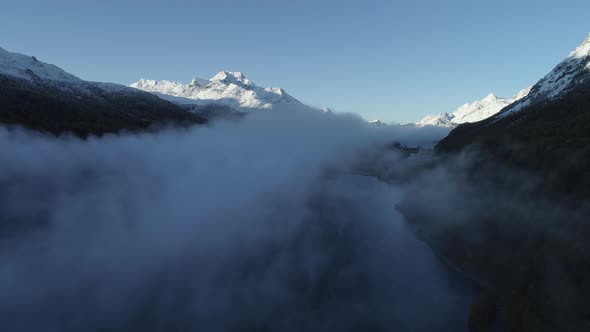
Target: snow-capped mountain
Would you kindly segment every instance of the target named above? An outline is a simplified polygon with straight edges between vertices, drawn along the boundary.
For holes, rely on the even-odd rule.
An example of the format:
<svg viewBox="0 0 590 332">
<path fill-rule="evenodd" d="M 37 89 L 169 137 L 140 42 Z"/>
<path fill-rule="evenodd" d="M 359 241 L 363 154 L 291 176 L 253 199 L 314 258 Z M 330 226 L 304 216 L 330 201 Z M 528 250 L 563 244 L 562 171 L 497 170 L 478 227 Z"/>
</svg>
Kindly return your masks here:
<svg viewBox="0 0 590 332">
<path fill-rule="evenodd" d="M 66 72 L 57 66 L 39 61 L 34 57 L 7 51 L 0 47 L 0 74 L 28 80 L 40 79 L 58 81 L 78 82 L 82 80 Z"/>
<path fill-rule="evenodd" d="M 550 72 L 531 88 L 530 93 L 524 98 L 505 110 L 496 117 L 503 118 L 518 112 L 530 106 L 536 105 L 558 99 L 565 95 L 570 91 L 578 87 L 586 86 L 590 87 L 590 34 L 567 58 L 560 63 Z"/>
<path fill-rule="evenodd" d="M 415 124 L 421 126 L 436 126 L 453 127 L 460 124 L 477 122 L 488 118 L 496 114 L 506 107 L 519 100 L 527 96 L 532 87 L 527 87 L 519 92 L 513 97 L 508 99 L 496 96 L 495 94 L 491 93 L 482 100 L 466 104 L 462 106 L 454 112 L 450 114 L 445 112 L 438 115 L 428 115 Z"/>
<path fill-rule="evenodd" d="M 17 53 L 12 53 L 0 48 L 0 124 L 15 125 L 55 134 L 72 133 L 81 137 L 114 133 L 124 130 L 135 131 L 170 124 L 189 125 L 207 122 L 204 117 L 148 93 L 122 85 L 106 83 L 84 81 L 54 65 L 42 62 L 33 57 Z"/>
<path fill-rule="evenodd" d="M 36 57 L 8 51 L 0 47 L 0 75 L 44 85 L 51 85 L 55 88 L 66 90 L 70 92 L 74 90 L 83 95 L 90 95 L 104 93 L 112 93 L 137 94 L 139 91 L 120 84 L 85 81 L 73 75 L 54 65 L 39 61 Z"/>
<path fill-rule="evenodd" d="M 452 123 L 453 115 L 445 112 L 437 115 L 428 115 L 423 118 L 423 119 L 416 123 L 417 126 L 432 126 L 451 127 L 456 126 L 454 125 L 456 124 Z"/>
<path fill-rule="evenodd" d="M 288 94 L 282 88 L 261 88 L 245 77 L 244 73 L 236 72 L 221 71 L 209 80 L 197 79 L 193 79 L 191 83 L 185 84 L 169 81 L 141 80 L 130 85 L 130 87 L 136 88 L 147 92 L 154 93 L 173 102 L 184 104 L 195 104 L 199 105 L 216 104 L 223 104 L 241 111 L 247 111 L 255 109 L 270 109 L 286 105 L 302 105 L 302 103 Z"/>
<path fill-rule="evenodd" d="M 551 160 L 558 160 L 586 158 L 587 154 L 575 156 L 581 152 L 576 147 L 586 146 L 590 127 L 588 112 L 590 108 L 590 35 L 582 43 L 552 70 L 536 83 L 524 97 L 511 104 L 495 115 L 483 121 L 454 130 L 436 146 L 439 151 L 455 151 L 476 142 L 496 148 L 503 145 L 502 151 L 508 151 L 518 147 L 519 151 L 508 155 L 524 159 L 520 162 L 531 164 L 531 158 L 543 158 L 538 163 L 546 163 Z M 519 142 L 515 146 L 512 142 Z"/>
</svg>

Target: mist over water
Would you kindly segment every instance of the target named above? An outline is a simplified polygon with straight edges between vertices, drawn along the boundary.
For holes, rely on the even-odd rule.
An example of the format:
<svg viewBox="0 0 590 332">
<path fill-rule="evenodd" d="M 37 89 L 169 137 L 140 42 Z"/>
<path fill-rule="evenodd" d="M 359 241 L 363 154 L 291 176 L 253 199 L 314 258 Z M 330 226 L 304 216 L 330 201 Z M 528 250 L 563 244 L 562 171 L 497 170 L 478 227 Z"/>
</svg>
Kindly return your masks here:
<svg viewBox="0 0 590 332">
<path fill-rule="evenodd" d="M 396 140 L 406 145 L 428 145 L 445 134 L 438 129 L 401 127 L 373 128 L 354 116 L 339 116 L 310 112 L 272 112 L 255 114 L 236 122 L 218 122 L 209 127 L 165 131 L 157 134 L 107 136 L 83 141 L 65 138 L 57 139 L 21 131 L 0 129 L 0 310 L 0 327 L 9 331 L 466 331 L 466 309 L 470 296 L 449 284 L 449 276 L 428 248 L 416 239 L 394 207 L 402 197 L 400 189 L 352 170 L 360 157 Z M 394 152 L 387 161 L 394 165 L 398 157 Z"/>
</svg>

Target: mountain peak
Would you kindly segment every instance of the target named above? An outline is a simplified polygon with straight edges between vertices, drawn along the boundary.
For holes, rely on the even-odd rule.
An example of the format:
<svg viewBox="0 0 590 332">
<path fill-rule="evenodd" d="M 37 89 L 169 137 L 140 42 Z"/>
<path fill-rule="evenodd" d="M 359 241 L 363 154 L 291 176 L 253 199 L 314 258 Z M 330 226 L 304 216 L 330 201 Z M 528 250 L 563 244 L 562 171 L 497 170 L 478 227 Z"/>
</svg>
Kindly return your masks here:
<svg viewBox="0 0 590 332">
<path fill-rule="evenodd" d="M 215 82 L 219 82 L 227 84 L 233 84 L 249 86 L 254 86 L 254 84 L 248 79 L 246 77 L 242 72 L 237 72 L 221 71 L 212 77 L 210 81 Z"/>
<path fill-rule="evenodd" d="M 488 94 L 482 101 L 485 102 L 492 102 L 498 99 L 498 97 L 493 93 Z"/>
<path fill-rule="evenodd" d="M 446 112 L 435 115 L 429 115 L 425 117 L 417 123 L 418 126 L 435 125 L 433 126 L 453 127 L 460 124 L 468 122 L 472 123 L 480 121 L 492 116 L 499 112 L 505 107 L 517 100 L 516 98 L 510 99 L 499 97 L 493 93 L 489 93 L 484 99 L 465 104 L 452 113 L 450 114 Z M 518 96 L 523 96 L 529 91 L 526 89 L 519 92 Z"/>
<path fill-rule="evenodd" d="M 530 89 L 528 94 L 512 107 L 497 115 L 499 119 L 514 114 L 532 106 L 547 102 L 561 98 L 573 90 L 578 89 L 588 89 L 590 78 L 590 34 L 573 52 L 540 80 Z"/>
<path fill-rule="evenodd" d="M 242 72 L 237 72 L 221 71 L 211 78 L 211 80 L 206 80 L 195 78 L 188 84 L 166 81 L 157 81 L 141 80 L 129 86 L 140 89 L 147 92 L 155 93 L 160 97 L 165 98 L 176 103 L 202 105 L 209 105 L 213 103 L 227 105 L 237 110 L 244 111 L 255 109 L 271 109 L 277 106 L 293 105 L 301 103 L 280 88 L 265 88 L 259 87 L 246 78 Z"/>
<path fill-rule="evenodd" d="M 571 58 L 582 58 L 588 56 L 590 56 L 590 33 L 587 38 L 582 42 L 582 44 L 577 47 L 570 55 Z"/>
<path fill-rule="evenodd" d="M 369 124 L 374 126 L 381 127 L 386 126 L 386 124 L 381 121 L 382 120 L 376 119 L 371 121 L 370 120 Z"/>
</svg>

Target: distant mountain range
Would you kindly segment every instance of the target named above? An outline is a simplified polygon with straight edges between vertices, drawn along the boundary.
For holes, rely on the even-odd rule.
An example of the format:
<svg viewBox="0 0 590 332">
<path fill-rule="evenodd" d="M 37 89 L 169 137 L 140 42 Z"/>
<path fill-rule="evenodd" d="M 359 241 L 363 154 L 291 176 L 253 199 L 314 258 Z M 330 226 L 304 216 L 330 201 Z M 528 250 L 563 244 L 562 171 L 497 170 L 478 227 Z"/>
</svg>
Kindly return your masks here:
<svg viewBox="0 0 590 332">
<path fill-rule="evenodd" d="M 506 107 L 520 100 L 528 95 L 532 87 L 532 85 L 522 90 L 513 97 L 508 99 L 508 98 L 497 97 L 495 94 L 491 93 L 482 100 L 466 104 L 462 106 L 454 112 L 450 114 L 445 112 L 437 115 L 428 115 L 415 124 L 421 126 L 433 126 L 454 127 L 460 124 L 477 122 L 488 118 L 496 114 Z"/>
<path fill-rule="evenodd" d="M 181 104 L 196 105 L 222 104 L 230 107 L 235 110 L 246 112 L 253 110 L 267 110 L 282 107 L 303 106 L 303 104 L 280 88 L 261 88 L 256 85 L 240 72 L 221 71 L 209 80 L 195 78 L 188 84 L 164 80 L 160 81 L 142 79 L 130 85 L 131 87 L 156 94 L 162 98 Z"/>
<path fill-rule="evenodd" d="M 306 106 L 280 88 L 263 88 L 256 85 L 240 72 L 221 71 L 209 80 L 196 78 L 187 84 L 170 81 L 139 80 L 128 87 L 116 84 L 85 81 L 53 65 L 42 62 L 33 57 L 7 51 L 0 48 L 0 81 L 3 87 L 0 91 L 0 105 L 4 110 L 0 115 L 0 122 L 11 124 L 19 124 L 56 133 L 68 130 L 84 135 L 115 131 L 126 129 L 134 130 L 168 122 L 203 123 L 208 115 L 220 112 L 263 110 Z M 568 95 L 590 85 L 588 58 L 590 51 L 590 36 L 562 62 L 535 85 L 524 89 L 512 98 L 503 98 L 490 94 L 481 100 L 463 105 L 454 112 L 428 116 L 417 122 L 417 126 L 434 126 L 455 127 L 462 124 L 485 122 L 480 125 L 471 127 L 479 131 L 504 118 L 513 118 L 515 114 L 559 100 Z M 440 146 L 447 146 L 448 142 L 455 141 L 459 132 L 466 132 L 464 128 L 454 132 Z M 373 125 L 383 125 L 379 120 Z"/>
</svg>

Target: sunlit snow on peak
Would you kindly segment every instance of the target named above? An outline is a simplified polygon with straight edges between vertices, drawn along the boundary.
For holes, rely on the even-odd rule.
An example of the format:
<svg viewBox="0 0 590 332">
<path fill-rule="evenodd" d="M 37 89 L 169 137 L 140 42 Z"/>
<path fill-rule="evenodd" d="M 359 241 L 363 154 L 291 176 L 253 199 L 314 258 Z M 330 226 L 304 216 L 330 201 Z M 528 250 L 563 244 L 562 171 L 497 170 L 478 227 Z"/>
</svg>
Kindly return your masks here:
<svg viewBox="0 0 590 332">
<path fill-rule="evenodd" d="M 141 80 L 130 85 L 132 87 L 148 92 L 154 93 L 161 97 L 171 101 L 186 104 L 206 105 L 211 104 L 223 104 L 242 111 L 248 111 L 254 109 L 272 109 L 279 105 L 303 105 L 279 87 L 271 87 L 265 88 L 259 87 L 251 81 L 241 72 L 237 72 L 221 71 L 214 76 L 209 80 L 194 78 L 191 83 L 186 85 L 181 83 L 168 81 Z"/>
<path fill-rule="evenodd" d="M 242 72 L 235 72 L 221 71 L 211 78 L 210 81 L 215 82 L 222 82 L 226 84 L 241 84 L 247 86 L 253 86 L 254 84 L 248 79 L 246 77 Z"/>
<path fill-rule="evenodd" d="M 518 92 L 513 98 L 504 98 L 496 96 L 494 93 L 491 93 L 481 100 L 466 104 L 462 106 L 454 112 L 450 114 L 445 112 L 438 115 L 428 115 L 416 124 L 419 126 L 432 126 L 453 127 L 459 124 L 466 123 L 471 123 L 480 121 L 490 117 L 496 114 L 509 105 L 520 100 L 528 95 L 532 87 L 528 87 Z"/>
<path fill-rule="evenodd" d="M 590 55 L 590 33 L 589 35 L 580 46 L 579 46 L 571 53 L 570 54 L 570 58 L 582 58 Z"/>
</svg>

